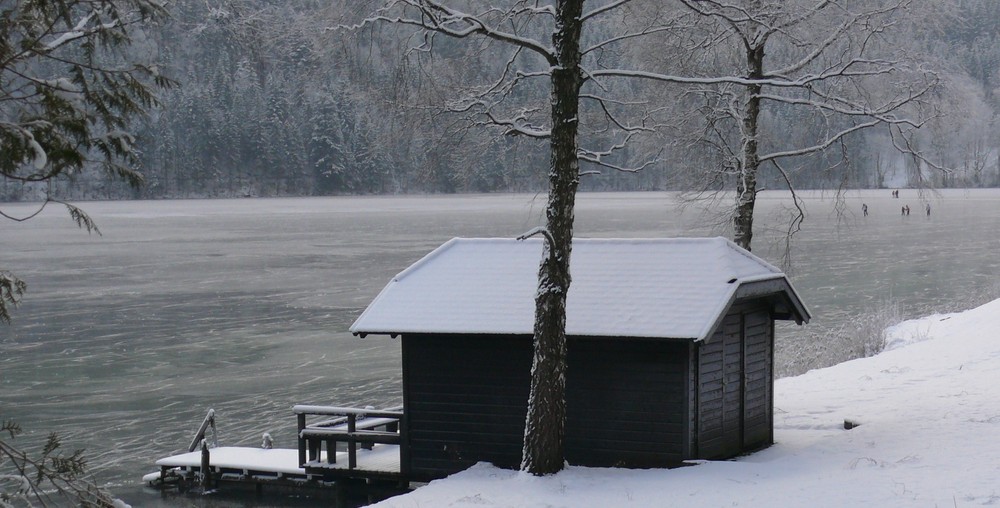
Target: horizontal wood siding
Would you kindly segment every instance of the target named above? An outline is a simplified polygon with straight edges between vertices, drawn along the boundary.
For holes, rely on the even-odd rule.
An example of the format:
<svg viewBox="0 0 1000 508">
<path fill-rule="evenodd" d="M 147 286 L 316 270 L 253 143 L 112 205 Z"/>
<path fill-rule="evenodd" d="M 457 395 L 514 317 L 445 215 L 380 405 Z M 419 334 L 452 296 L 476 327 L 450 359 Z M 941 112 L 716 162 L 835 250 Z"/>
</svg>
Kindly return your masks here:
<svg viewBox="0 0 1000 508">
<path fill-rule="evenodd" d="M 686 436 L 687 400 L 685 377 L 688 371 L 688 343 L 680 341 L 572 338 L 569 343 L 567 382 L 567 418 L 566 459 L 570 464 L 592 466 L 661 467 L 675 464 L 683 460 Z"/>
<path fill-rule="evenodd" d="M 404 335 L 403 360 L 407 377 L 405 384 L 406 411 L 411 473 L 416 477 L 437 478 L 462 470 L 480 461 L 489 461 L 501 467 L 513 468 L 520 465 L 531 358 L 531 337 L 501 336 L 454 336 Z"/>
</svg>

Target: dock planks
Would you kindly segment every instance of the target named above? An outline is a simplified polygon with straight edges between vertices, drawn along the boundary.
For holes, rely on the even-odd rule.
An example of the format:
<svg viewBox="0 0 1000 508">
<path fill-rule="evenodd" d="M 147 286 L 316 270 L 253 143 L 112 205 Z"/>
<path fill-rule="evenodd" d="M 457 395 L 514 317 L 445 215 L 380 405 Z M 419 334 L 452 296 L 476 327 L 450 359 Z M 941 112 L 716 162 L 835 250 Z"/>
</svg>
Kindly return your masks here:
<svg viewBox="0 0 1000 508">
<path fill-rule="evenodd" d="M 348 470 L 347 452 L 337 452 L 337 462 L 332 464 L 326 462 L 325 452 L 318 460 L 304 464 L 311 470 L 308 474 L 304 468 L 299 466 L 297 449 L 266 449 L 242 447 L 222 447 L 210 449 L 209 465 L 214 476 L 222 480 L 255 482 L 273 480 L 289 480 L 298 481 L 327 480 L 334 478 L 352 478 L 356 479 L 400 477 L 400 453 L 398 445 L 375 444 L 371 450 L 357 449 L 357 468 Z M 147 475 L 144 480 L 151 483 L 163 478 L 172 470 L 179 475 L 188 476 L 201 469 L 201 451 L 196 451 L 163 458 L 156 461 L 162 473 Z M 323 474 L 315 474 L 316 470 L 322 470 Z"/>
</svg>

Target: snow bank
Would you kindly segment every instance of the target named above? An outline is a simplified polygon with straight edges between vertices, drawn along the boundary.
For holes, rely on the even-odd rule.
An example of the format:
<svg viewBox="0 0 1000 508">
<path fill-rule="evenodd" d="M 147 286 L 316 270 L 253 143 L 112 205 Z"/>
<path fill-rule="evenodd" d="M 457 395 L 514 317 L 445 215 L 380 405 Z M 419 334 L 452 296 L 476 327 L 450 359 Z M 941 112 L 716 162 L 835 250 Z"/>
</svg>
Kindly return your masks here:
<svg viewBox="0 0 1000 508">
<path fill-rule="evenodd" d="M 775 446 L 735 461 L 703 463 L 675 470 L 625 470 L 570 467 L 560 474 L 540 478 L 483 464 L 382 503 L 378 507 L 545 507 L 668 506 L 701 507 L 738 506 L 876 506 L 883 507 L 1000 505 L 1000 334 L 1000 304 L 999 300 L 959 314 L 937 315 L 902 323 L 888 329 L 890 349 L 875 357 L 856 360 L 776 382 Z M 861 424 L 852 430 L 843 430 L 845 418 Z"/>
</svg>

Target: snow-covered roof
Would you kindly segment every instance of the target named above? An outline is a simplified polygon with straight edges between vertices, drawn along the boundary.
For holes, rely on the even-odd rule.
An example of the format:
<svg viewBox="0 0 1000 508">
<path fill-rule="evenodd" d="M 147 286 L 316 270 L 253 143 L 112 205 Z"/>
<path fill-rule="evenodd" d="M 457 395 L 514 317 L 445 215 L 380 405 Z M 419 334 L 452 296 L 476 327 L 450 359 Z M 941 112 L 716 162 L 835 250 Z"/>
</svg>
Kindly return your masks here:
<svg viewBox="0 0 1000 508">
<path fill-rule="evenodd" d="M 794 319 L 807 322 L 810 317 L 783 272 L 724 238 L 618 239 L 579 239 L 574 240 L 571 262 L 572 282 L 567 300 L 567 335 L 585 336 L 679 338 L 700 340 L 709 337 L 735 298 L 740 287 L 751 283 L 774 281 L 790 302 Z M 541 239 L 472 239 L 454 238 L 394 277 L 349 329 L 356 334 L 438 333 L 473 334 L 532 334 L 537 277 L 542 248 Z"/>
</svg>

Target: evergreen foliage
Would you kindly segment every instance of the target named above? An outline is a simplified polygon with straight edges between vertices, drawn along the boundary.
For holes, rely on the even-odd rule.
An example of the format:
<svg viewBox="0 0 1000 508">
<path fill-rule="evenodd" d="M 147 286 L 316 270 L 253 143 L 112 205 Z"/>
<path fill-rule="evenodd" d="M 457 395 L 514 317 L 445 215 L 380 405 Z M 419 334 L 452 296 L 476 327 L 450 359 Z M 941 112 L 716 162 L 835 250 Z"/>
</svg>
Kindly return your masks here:
<svg viewBox="0 0 1000 508">
<path fill-rule="evenodd" d="M 106 174 L 138 186 L 142 179 L 134 167 L 136 161 L 135 138 L 129 131 L 130 122 L 158 103 L 147 81 L 164 88 L 172 83 L 154 68 L 122 61 L 123 51 L 130 43 L 129 28 L 133 25 L 164 14 L 163 7 L 149 0 L 30 0 L 16 2 L 0 11 L 0 140 L 4 156 L 0 161 L 0 171 L 4 178 L 24 182 L 42 182 L 83 170 L 88 162 L 98 163 Z"/>
<path fill-rule="evenodd" d="M 0 427 L 0 507 L 69 505 L 70 504 L 86 508 L 120 508 L 126 506 L 123 502 L 114 498 L 87 478 L 87 463 L 81 449 L 68 454 L 63 452 L 60 440 L 56 434 L 49 434 L 41 451 L 36 455 L 32 455 L 11 444 L 22 431 L 20 425 L 10 420 L 5 420 Z"/>
<path fill-rule="evenodd" d="M 140 64 L 127 53 L 137 26 L 163 18 L 166 12 L 162 5 L 152 0 L 25 0 L 13 2 L 0 1 L 0 169 L 4 190 L 12 183 L 41 186 L 43 202 L 34 214 L 18 217 L 0 211 L 0 217 L 21 222 L 34 217 L 50 202 L 64 203 L 76 224 L 89 232 L 99 232 L 93 220 L 81 209 L 64 202 L 52 192 L 57 181 L 73 184 L 84 171 L 95 171 L 138 188 L 143 179 L 137 168 L 139 157 L 131 125 L 159 103 L 154 89 L 171 87 L 173 82 L 159 73 L 157 67 Z M 7 272 L 0 272 L 0 321 L 10 321 L 9 307 L 16 306 L 26 287 L 25 283 Z M 22 187 L 16 185 L 7 199 L 20 197 Z"/>
<path fill-rule="evenodd" d="M 487 86 L 507 62 L 494 46 L 470 48 L 442 37 L 426 41 L 426 49 L 417 51 L 409 30 L 385 27 L 358 39 L 330 29 L 357 22 L 364 11 L 353 4 L 262 0 L 220 0 L 176 4 L 171 14 L 142 45 L 143 52 L 158 54 L 183 86 L 164 94 L 165 113 L 152 116 L 134 141 L 141 148 L 146 188 L 119 197 L 218 197 L 443 192 L 537 191 L 546 188 L 547 153 L 522 137 L 492 133 L 441 106 L 455 89 Z M 863 46 L 872 60 L 892 60 L 902 53 L 921 65 L 907 72 L 934 71 L 941 77 L 940 87 L 918 110 L 899 113 L 931 119 L 913 140 L 929 159 L 952 171 L 916 171 L 920 162 L 897 153 L 884 129 L 856 134 L 811 156 L 788 161 L 785 168 L 795 188 L 856 188 L 918 185 L 951 186 L 991 186 L 1000 184 L 999 139 L 992 128 L 1000 105 L 994 95 L 1000 51 L 992 26 L 993 0 L 950 0 L 931 4 L 893 0 L 901 8 L 874 38 L 843 43 L 853 50 Z M 705 87 L 701 90 L 606 82 L 607 92 L 657 109 L 643 124 L 660 132 L 619 152 L 624 166 L 636 165 L 653 157 L 658 161 L 638 173 L 588 172 L 580 181 L 581 191 L 733 189 L 734 178 L 724 171 L 731 159 L 718 143 L 735 146 L 733 121 L 724 114 L 739 90 L 735 87 Z M 617 47 L 602 48 L 600 57 L 606 66 L 653 68 L 676 75 L 719 76 L 747 65 L 734 39 L 715 39 L 703 19 L 677 32 L 631 39 Z M 768 102 L 761 110 L 760 147 L 806 146 L 826 131 L 850 125 L 843 120 L 818 118 L 801 107 Z M 636 32 L 683 10 L 679 2 L 635 0 L 624 17 L 594 22 L 592 39 L 626 31 Z M 769 62 L 788 61 L 802 55 L 810 33 L 825 33 L 840 17 L 831 14 L 767 44 Z M 62 197 L 105 198 L 108 191 L 88 174 Z M 589 147 L 614 143 L 614 124 L 581 133 L 581 141 Z M 766 163 L 758 176 L 759 189 L 783 188 L 785 175 Z M 510 96 L 517 100 L 546 93 L 544 80 L 525 80 Z M 591 118 L 604 115 L 592 102 L 582 104 L 581 115 Z M 27 193 L 16 187 L 0 191 L 9 198 Z M 498 10 L 516 2 L 496 1 Z M 816 68 L 837 63 L 823 59 Z"/>
</svg>

